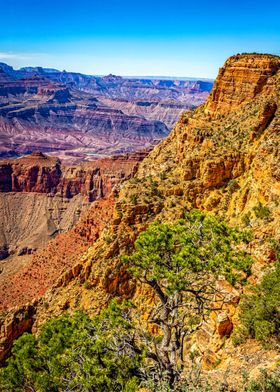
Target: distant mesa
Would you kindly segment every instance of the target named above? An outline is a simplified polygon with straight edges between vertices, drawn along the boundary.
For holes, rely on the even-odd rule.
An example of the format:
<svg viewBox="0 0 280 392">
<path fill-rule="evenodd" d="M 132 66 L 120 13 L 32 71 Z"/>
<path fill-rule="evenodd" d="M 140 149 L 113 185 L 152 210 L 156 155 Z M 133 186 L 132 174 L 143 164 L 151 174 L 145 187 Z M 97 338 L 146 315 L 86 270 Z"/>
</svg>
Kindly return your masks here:
<svg viewBox="0 0 280 392">
<path fill-rule="evenodd" d="M 35 151 L 33 152 L 28 156 L 33 157 L 43 158 L 46 159 L 47 157 L 48 156 L 39 151 Z"/>
<path fill-rule="evenodd" d="M 120 76 L 117 76 L 112 74 L 108 74 L 110 75 L 104 76 L 102 78 L 103 81 L 112 82 L 117 82 L 122 80 L 124 79 Z"/>
</svg>

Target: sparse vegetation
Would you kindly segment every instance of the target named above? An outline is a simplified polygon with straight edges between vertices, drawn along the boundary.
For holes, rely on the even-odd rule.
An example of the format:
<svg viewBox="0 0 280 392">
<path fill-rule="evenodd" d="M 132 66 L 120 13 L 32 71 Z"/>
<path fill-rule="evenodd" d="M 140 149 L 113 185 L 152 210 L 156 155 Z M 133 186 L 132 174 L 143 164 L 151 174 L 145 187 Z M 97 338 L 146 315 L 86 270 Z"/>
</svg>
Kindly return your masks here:
<svg viewBox="0 0 280 392">
<path fill-rule="evenodd" d="M 280 368 L 279 366 L 274 370 L 270 372 L 269 373 L 266 369 L 262 369 L 259 376 L 254 380 L 249 381 L 245 377 L 244 384 L 244 392 L 279 392 L 280 390 Z"/>
<path fill-rule="evenodd" d="M 238 183 L 236 179 L 233 179 L 229 181 L 227 185 L 228 191 L 231 193 L 235 192 L 239 187 Z"/>
<path fill-rule="evenodd" d="M 166 179 L 167 179 L 167 173 L 165 172 L 161 172 L 160 175 L 160 180 L 163 181 Z"/>
<path fill-rule="evenodd" d="M 238 249 L 238 245 L 249 240 L 247 234 L 230 227 L 216 218 L 194 210 L 183 219 L 171 224 L 154 223 L 139 236 L 135 244 L 135 253 L 125 258 L 133 275 L 153 290 L 157 300 L 145 324 L 141 320 L 141 316 L 133 305 L 125 302 L 121 304 L 114 301 L 98 316 L 91 319 L 83 313 L 77 313 L 71 316 L 67 314 L 47 322 L 36 337 L 30 334 L 25 334 L 16 341 L 6 367 L 0 371 L 0 390 L 13 392 L 30 390 L 44 392 L 55 391 L 83 391 L 87 392 L 108 391 L 119 391 L 134 392 L 141 386 L 149 387 L 151 391 L 207 391 L 207 384 L 199 380 L 200 372 L 193 369 L 189 377 L 183 376 L 185 368 L 185 341 L 194 333 L 199 330 L 203 322 L 209 315 L 211 310 L 222 308 L 223 295 L 215 285 L 216 277 L 221 274 L 227 277 L 233 283 L 243 278 L 238 271 L 250 272 L 251 260 L 248 254 Z"/>
<path fill-rule="evenodd" d="M 240 343 L 249 337 L 262 341 L 264 344 L 276 342 L 280 343 L 280 264 L 279 259 L 274 266 L 270 267 L 259 284 L 252 288 L 252 293 L 244 296 L 240 306 L 240 317 L 241 325 L 235 333 L 235 343 Z"/>
<path fill-rule="evenodd" d="M 131 194 L 130 196 L 130 200 L 133 205 L 136 205 L 138 200 L 138 198 L 137 194 Z"/>
<path fill-rule="evenodd" d="M 251 222 L 252 215 L 250 211 L 249 211 L 243 215 L 241 219 L 245 227 L 250 226 Z"/>
<path fill-rule="evenodd" d="M 253 207 L 253 211 L 254 211 L 256 218 L 262 219 L 265 220 L 269 220 L 271 216 L 271 212 L 269 208 L 266 206 L 264 206 L 260 201 L 259 204 L 257 206 Z"/>
</svg>

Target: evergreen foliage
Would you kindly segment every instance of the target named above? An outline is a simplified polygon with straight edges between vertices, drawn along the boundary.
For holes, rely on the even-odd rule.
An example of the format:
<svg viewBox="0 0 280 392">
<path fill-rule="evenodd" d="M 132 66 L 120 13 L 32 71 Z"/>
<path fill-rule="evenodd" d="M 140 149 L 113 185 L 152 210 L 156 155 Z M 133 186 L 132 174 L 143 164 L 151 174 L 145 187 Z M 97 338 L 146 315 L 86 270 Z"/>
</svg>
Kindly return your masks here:
<svg viewBox="0 0 280 392">
<path fill-rule="evenodd" d="M 216 285 L 217 276 L 224 275 L 231 283 L 242 282 L 250 271 L 251 257 L 242 249 L 243 243 L 251 240 L 249 235 L 227 225 L 219 219 L 195 210 L 187 214 L 185 218 L 172 224 L 154 223 L 137 238 L 133 255 L 123 258 L 134 276 L 153 290 L 157 299 L 145 325 L 141 321 L 141 315 L 137 315 L 137 309 L 128 303 L 118 304 L 115 300 L 98 316 L 91 319 L 83 313 L 78 312 L 73 315 L 66 314 L 46 322 L 37 336 L 25 334 L 16 341 L 6 365 L 0 372 L 0 390 L 9 392 L 30 391 L 42 392 L 71 391 L 95 392 L 100 391 L 119 391 L 132 392 L 145 385 L 153 391 L 191 391 L 198 390 L 192 384 L 192 380 L 182 379 L 186 358 L 185 342 L 202 324 L 212 310 L 222 308 L 225 298 Z"/>
<path fill-rule="evenodd" d="M 8 359 L 6 367 L 0 370 L 0 390 L 14 392 L 27 391 L 46 392 L 69 391 L 85 391 L 89 392 L 110 391 L 122 391 L 131 392 L 135 391 L 137 384 L 137 371 L 139 359 L 134 351 L 124 349 L 123 344 L 125 335 L 129 333 L 130 322 L 126 321 L 125 308 L 112 302 L 107 310 L 100 315 L 91 320 L 83 313 L 79 312 L 72 316 L 66 314 L 46 322 L 37 337 L 27 333 L 23 334 L 15 343 L 12 350 L 12 356 Z"/>
<path fill-rule="evenodd" d="M 261 283 L 252 288 L 251 294 L 244 296 L 240 306 L 240 320 L 242 325 L 236 333 L 235 339 L 237 343 L 247 337 L 251 337 L 266 343 L 273 340 L 279 343 L 280 341 L 280 262 L 278 261 L 264 276 Z"/>
<path fill-rule="evenodd" d="M 246 233 L 230 227 L 220 220 L 195 210 L 187 214 L 185 218 L 173 224 L 154 223 L 137 238 L 135 245 L 135 253 L 123 259 L 129 264 L 131 273 L 143 283 L 149 285 L 154 291 L 158 301 L 151 312 L 148 322 L 160 330 L 158 336 L 141 334 L 141 340 L 145 345 L 147 356 L 154 362 L 149 371 L 156 383 L 165 382 L 172 388 L 179 382 L 185 366 L 185 343 L 192 333 L 198 330 L 211 311 L 221 309 L 225 298 L 216 285 L 216 280 L 219 275 L 223 275 L 232 283 L 241 282 L 249 274 L 252 261 L 248 254 L 242 250 L 242 243 L 250 240 L 250 236 Z"/>
</svg>

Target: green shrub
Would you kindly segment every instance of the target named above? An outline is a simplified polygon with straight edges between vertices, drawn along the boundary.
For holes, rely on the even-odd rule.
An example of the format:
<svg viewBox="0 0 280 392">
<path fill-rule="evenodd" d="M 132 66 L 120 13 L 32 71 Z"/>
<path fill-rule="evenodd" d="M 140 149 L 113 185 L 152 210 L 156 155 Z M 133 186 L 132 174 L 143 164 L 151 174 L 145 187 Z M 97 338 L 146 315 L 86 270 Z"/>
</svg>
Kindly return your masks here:
<svg viewBox="0 0 280 392">
<path fill-rule="evenodd" d="M 124 310 L 114 302 L 101 315 L 91 320 L 83 313 L 77 313 L 72 316 L 67 314 L 46 322 L 37 338 L 28 333 L 23 334 L 14 344 L 11 357 L 7 361 L 6 367 L 0 369 L 0 390 L 7 392 L 21 392 L 29 391 L 47 392 L 70 391 L 105 392 L 118 391 L 135 392 L 139 384 L 137 375 L 138 369 L 138 359 L 136 353 L 128 353 L 123 347 L 123 337 L 129 333 L 129 324 L 122 315 Z"/>
<path fill-rule="evenodd" d="M 269 220 L 271 216 L 271 212 L 269 208 L 265 206 L 260 202 L 259 203 L 257 206 L 253 207 L 253 210 L 255 214 L 256 218 L 267 220 Z"/>
<path fill-rule="evenodd" d="M 257 285 L 252 289 L 252 293 L 243 297 L 240 306 L 240 315 L 241 327 L 237 330 L 235 335 L 236 343 L 247 337 L 251 337 L 264 342 L 273 341 L 280 342 L 280 264 L 278 260 L 273 268 L 266 273 L 261 283 Z"/>
<path fill-rule="evenodd" d="M 138 197 L 137 194 L 131 194 L 130 196 L 130 200 L 133 205 L 136 205 L 138 201 Z"/>
<path fill-rule="evenodd" d="M 239 190 L 239 185 L 236 179 L 233 179 L 229 181 L 227 185 L 228 190 L 230 193 L 234 193 L 238 188 Z"/>
<path fill-rule="evenodd" d="M 167 173 L 165 172 L 161 172 L 160 175 L 160 180 L 162 180 L 162 181 L 166 179 L 167 179 Z"/>
<path fill-rule="evenodd" d="M 249 226 L 251 222 L 251 219 L 252 215 L 250 211 L 248 212 L 242 216 L 242 223 L 243 223 L 245 227 Z"/>
</svg>

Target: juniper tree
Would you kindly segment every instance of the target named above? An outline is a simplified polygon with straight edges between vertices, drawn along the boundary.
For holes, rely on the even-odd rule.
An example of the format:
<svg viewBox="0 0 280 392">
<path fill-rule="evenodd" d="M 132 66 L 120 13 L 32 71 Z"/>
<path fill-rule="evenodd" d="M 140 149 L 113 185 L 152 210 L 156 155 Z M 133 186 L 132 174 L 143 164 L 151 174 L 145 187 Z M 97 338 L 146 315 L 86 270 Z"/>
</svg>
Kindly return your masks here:
<svg viewBox="0 0 280 392">
<path fill-rule="evenodd" d="M 173 224 L 163 223 L 155 223 L 139 236 L 135 243 L 135 250 L 133 254 L 124 258 L 125 262 L 129 264 L 129 270 L 141 283 L 150 286 L 156 296 L 156 301 L 150 313 L 148 323 L 156 326 L 158 330 L 157 336 L 151 334 L 145 338 L 145 348 L 147 356 L 153 364 L 150 368 L 156 381 L 165 379 L 171 388 L 177 383 L 184 369 L 185 360 L 184 356 L 186 339 L 199 329 L 211 310 L 217 310 L 223 308 L 224 296 L 216 284 L 217 276 L 222 275 L 232 283 L 242 280 L 250 272 L 251 258 L 242 248 L 242 243 L 249 240 L 248 234 L 243 233 L 212 216 L 194 210 L 183 219 Z M 145 333 L 141 332 L 139 341 L 143 340 Z"/>
<path fill-rule="evenodd" d="M 72 315 L 66 314 L 47 322 L 36 337 L 26 333 L 16 341 L 6 367 L 0 370 L 0 388 L 4 391 L 83 391 L 87 392 L 104 391 L 122 391 L 131 392 L 137 390 L 141 380 L 154 380 L 157 388 L 161 382 L 167 383 L 170 389 L 176 389 L 185 365 L 185 348 L 187 338 L 199 329 L 211 310 L 222 308 L 224 299 L 216 284 L 217 277 L 222 274 L 232 283 L 245 278 L 250 271 L 251 259 L 242 248 L 242 243 L 248 241 L 247 235 L 229 227 L 217 218 L 194 211 L 183 219 L 172 224 L 162 223 L 154 223 L 137 238 L 133 255 L 124 258 L 132 274 L 154 292 L 156 299 L 149 316 L 148 323 L 156 327 L 157 333 L 150 333 L 151 329 L 143 327 L 137 320 L 137 309 L 130 304 L 113 301 L 108 308 L 92 319 L 82 313 Z"/>
<path fill-rule="evenodd" d="M 40 330 L 38 336 L 27 333 L 23 334 L 14 344 L 11 357 L 7 361 L 6 366 L 0 370 L 0 390 L 4 392 L 21 392 L 25 391 L 38 392 L 56 392 L 60 391 L 67 392 L 73 391 L 82 392 L 97 392 L 101 391 L 108 392 L 114 391 L 118 392 L 135 392 L 138 384 L 138 364 L 141 359 L 136 352 L 127 345 L 132 324 L 126 315 L 127 311 L 127 305 L 117 304 L 114 300 L 106 310 L 99 315 L 91 319 L 84 313 L 78 312 L 72 315 L 68 314 L 47 321 Z"/>
</svg>

